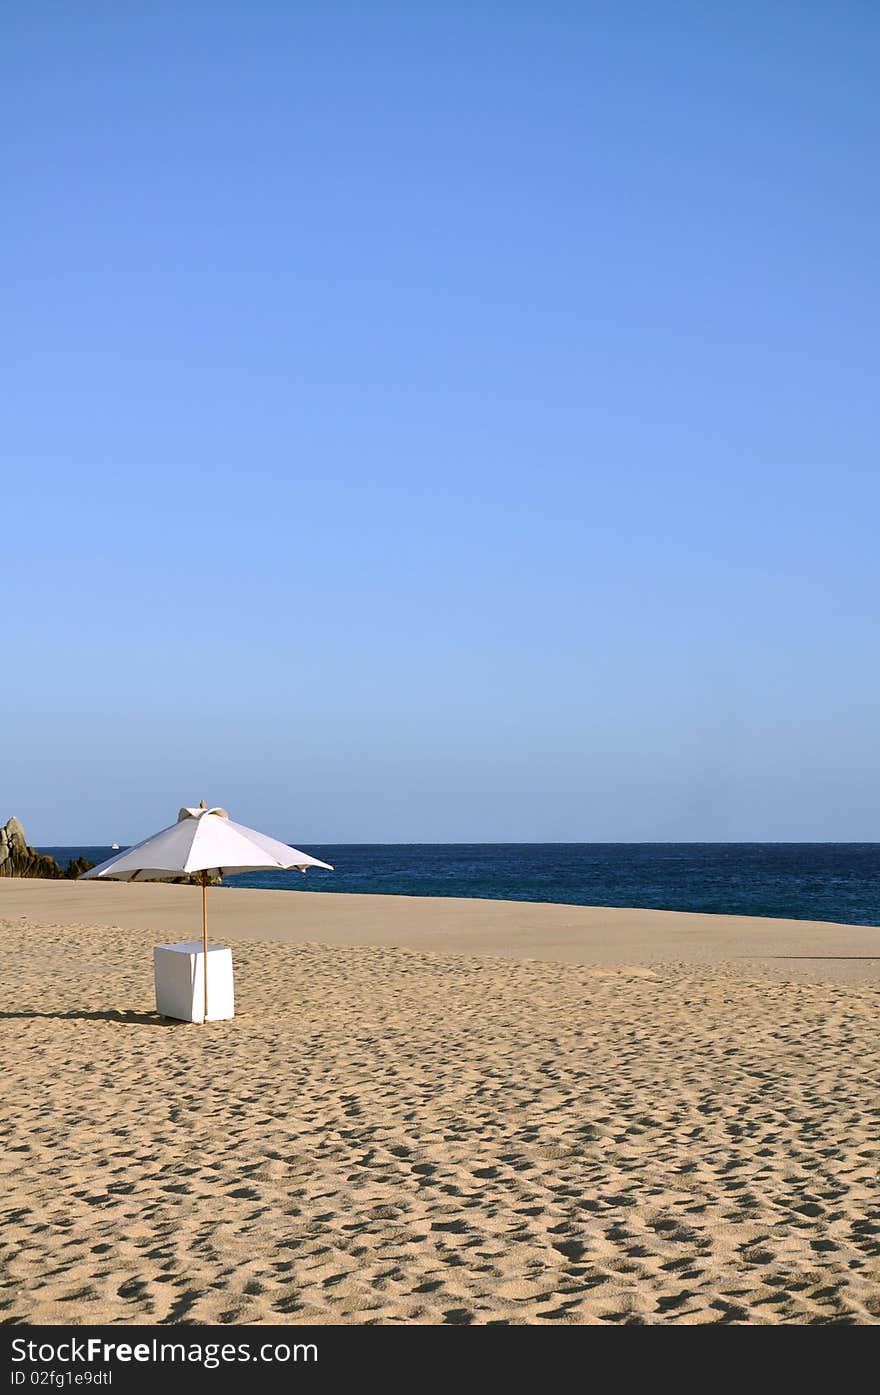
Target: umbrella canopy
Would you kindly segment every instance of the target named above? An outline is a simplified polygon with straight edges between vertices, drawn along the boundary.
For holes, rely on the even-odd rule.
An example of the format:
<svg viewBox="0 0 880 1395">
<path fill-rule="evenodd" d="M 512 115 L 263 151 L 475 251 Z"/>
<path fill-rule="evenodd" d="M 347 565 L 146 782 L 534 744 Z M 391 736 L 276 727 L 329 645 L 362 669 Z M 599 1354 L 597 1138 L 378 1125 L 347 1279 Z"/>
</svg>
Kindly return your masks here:
<svg viewBox="0 0 880 1395">
<path fill-rule="evenodd" d="M 181 808 L 176 822 L 140 843 L 82 874 L 80 879 L 107 879 L 129 881 L 167 878 L 174 875 L 199 874 L 202 888 L 202 920 L 204 967 L 204 1021 L 208 1021 L 208 976 L 207 887 L 210 878 L 256 870 L 296 868 L 304 873 L 310 865 L 333 871 L 330 865 L 263 834 L 232 821 L 225 810 L 217 807 L 209 809 L 203 804 L 197 808 Z"/>
<path fill-rule="evenodd" d="M 333 871 L 330 865 L 263 834 L 232 821 L 223 808 L 181 808 L 177 822 L 83 874 L 83 879 L 146 880 L 204 872 L 207 878 L 259 870 L 296 868 L 304 873 L 310 865 Z"/>
</svg>

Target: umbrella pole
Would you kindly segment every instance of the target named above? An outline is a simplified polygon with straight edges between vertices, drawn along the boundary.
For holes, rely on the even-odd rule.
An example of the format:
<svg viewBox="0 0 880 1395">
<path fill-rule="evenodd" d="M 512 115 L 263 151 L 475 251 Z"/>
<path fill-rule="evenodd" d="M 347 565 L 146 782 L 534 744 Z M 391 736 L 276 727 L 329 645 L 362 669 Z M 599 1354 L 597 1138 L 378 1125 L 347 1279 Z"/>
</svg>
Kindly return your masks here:
<svg viewBox="0 0 880 1395">
<path fill-rule="evenodd" d="M 203 870 L 201 874 L 202 900 L 203 955 L 204 965 L 203 981 L 204 985 L 204 1022 L 208 1021 L 208 948 L 207 925 L 207 872 Z"/>
</svg>

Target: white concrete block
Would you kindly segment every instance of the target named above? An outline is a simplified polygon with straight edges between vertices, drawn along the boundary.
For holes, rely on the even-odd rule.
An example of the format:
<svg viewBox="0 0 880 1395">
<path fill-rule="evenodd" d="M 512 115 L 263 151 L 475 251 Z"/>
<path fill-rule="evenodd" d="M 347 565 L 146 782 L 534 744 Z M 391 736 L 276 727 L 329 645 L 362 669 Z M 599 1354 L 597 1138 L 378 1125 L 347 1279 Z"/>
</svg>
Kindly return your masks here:
<svg viewBox="0 0 880 1395">
<path fill-rule="evenodd" d="M 154 969 L 157 1011 L 161 1015 L 193 1022 L 204 1022 L 204 953 L 201 939 L 154 947 Z M 232 953 L 230 947 L 208 946 L 208 1020 L 224 1020 L 234 1017 L 234 995 Z"/>
</svg>

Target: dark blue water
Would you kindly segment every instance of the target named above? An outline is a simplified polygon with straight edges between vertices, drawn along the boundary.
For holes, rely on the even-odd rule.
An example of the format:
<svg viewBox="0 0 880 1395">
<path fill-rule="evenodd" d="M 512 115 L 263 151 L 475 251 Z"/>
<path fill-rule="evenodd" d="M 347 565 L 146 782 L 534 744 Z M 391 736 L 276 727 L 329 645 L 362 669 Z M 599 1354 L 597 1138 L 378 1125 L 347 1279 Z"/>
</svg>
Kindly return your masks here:
<svg viewBox="0 0 880 1395">
<path fill-rule="evenodd" d="M 651 908 L 824 920 L 880 926 L 880 844 L 815 844 L 543 844 L 323 845 L 304 850 L 335 866 L 333 874 L 317 870 L 251 874 L 226 879 L 228 885 L 321 891 L 489 898 Z M 63 863 L 78 855 L 99 863 L 112 855 L 110 848 L 42 848 Z"/>
</svg>

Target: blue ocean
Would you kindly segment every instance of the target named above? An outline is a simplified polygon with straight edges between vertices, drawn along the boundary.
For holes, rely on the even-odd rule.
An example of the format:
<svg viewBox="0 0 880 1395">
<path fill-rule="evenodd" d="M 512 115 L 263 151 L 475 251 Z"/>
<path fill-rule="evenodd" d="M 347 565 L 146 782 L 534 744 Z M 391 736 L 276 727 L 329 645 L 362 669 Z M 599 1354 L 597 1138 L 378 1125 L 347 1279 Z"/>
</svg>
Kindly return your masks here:
<svg viewBox="0 0 880 1395">
<path fill-rule="evenodd" d="M 336 871 L 259 873 L 227 878 L 228 885 L 318 891 L 506 899 L 824 920 L 880 926 L 880 843 L 597 844 L 557 844 L 355 844 L 306 846 L 303 850 L 333 865 Z M 85 856 L 97 864 L 113 855 L 109 847 L 57 847 L 39 849 L 55 856 L 64 866 L 71 857 Z"/>
</svg>

